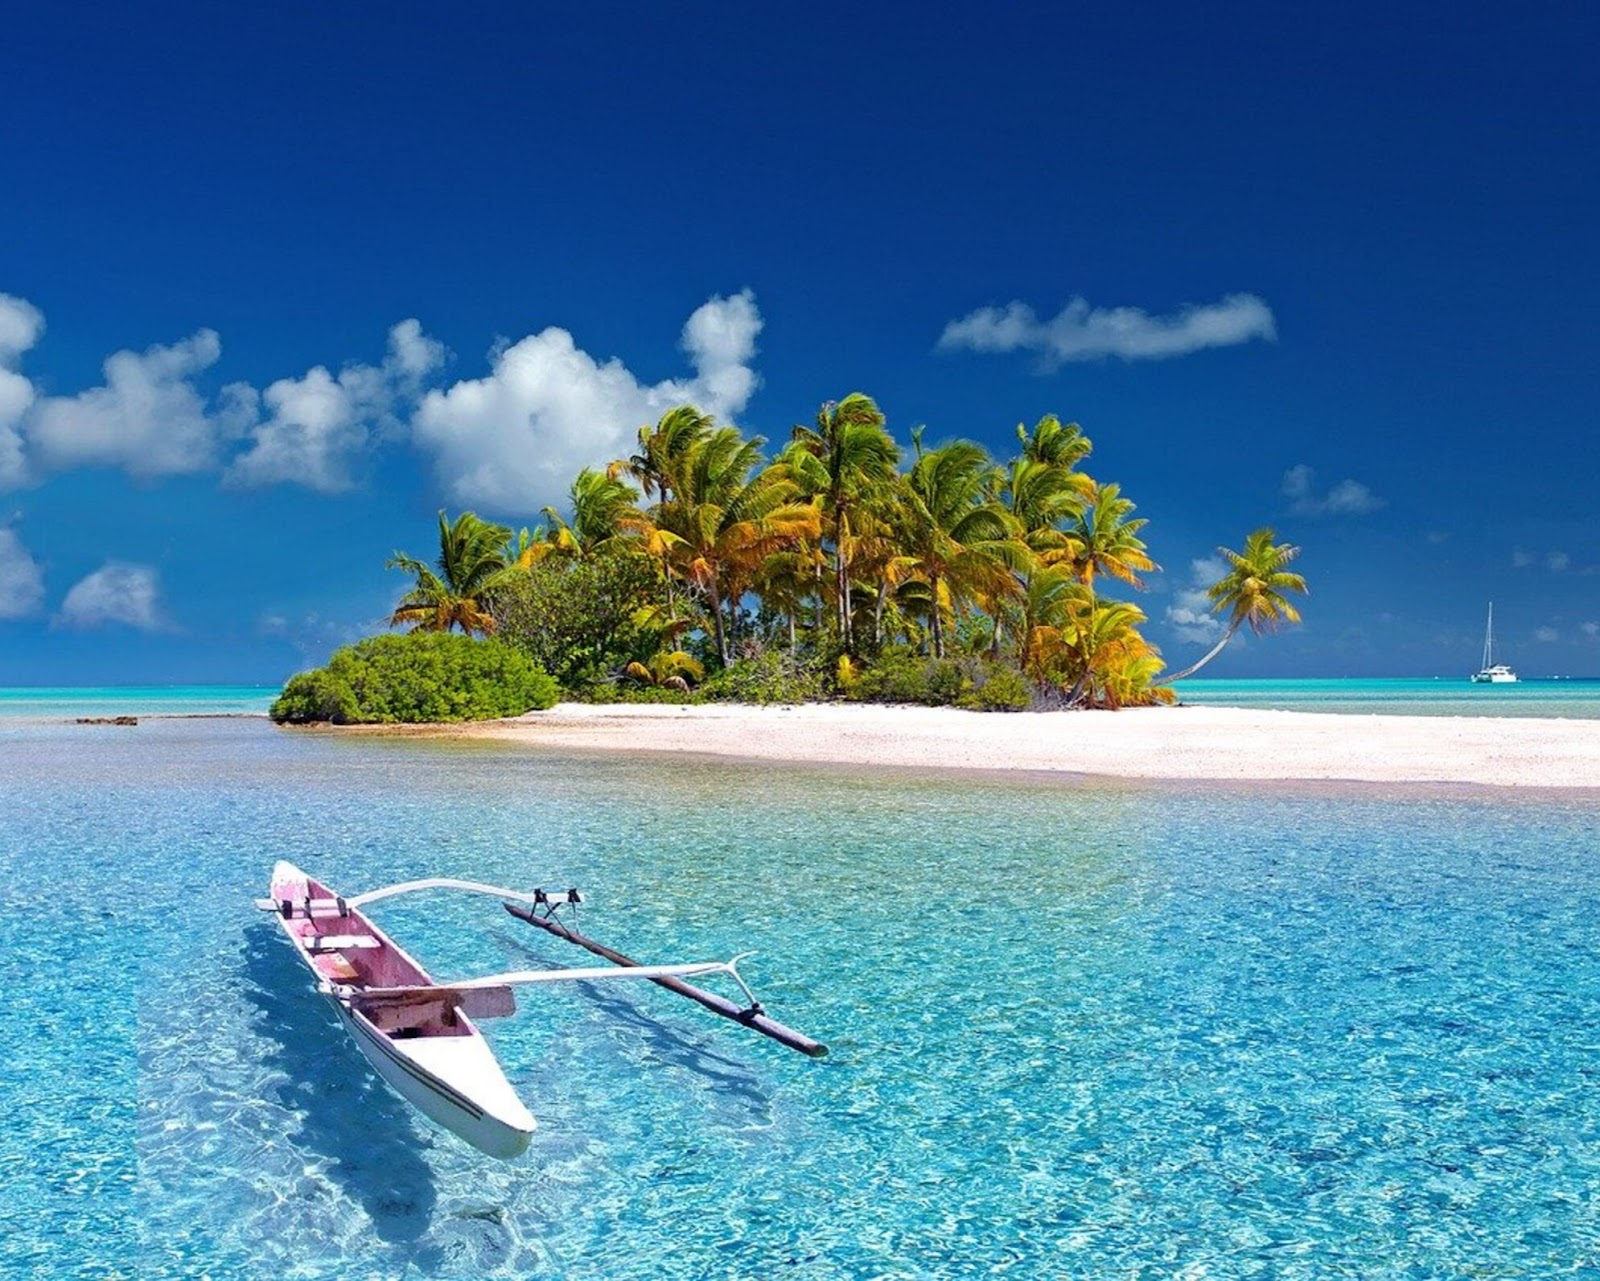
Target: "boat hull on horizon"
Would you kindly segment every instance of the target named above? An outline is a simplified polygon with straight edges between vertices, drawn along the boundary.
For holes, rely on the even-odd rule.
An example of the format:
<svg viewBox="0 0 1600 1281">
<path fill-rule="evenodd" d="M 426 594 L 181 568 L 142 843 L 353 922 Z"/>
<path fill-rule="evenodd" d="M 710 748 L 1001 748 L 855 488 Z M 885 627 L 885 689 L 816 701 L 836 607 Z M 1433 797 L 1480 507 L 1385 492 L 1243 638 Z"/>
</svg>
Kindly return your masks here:
<svg viewBox="0 0 1600 1281">
<path fill-rule="evenodd" d="M 1477 684 L 1502 684 L 1517 683 L 1519 679 L 1516 673 L 1506 665 L 1493 665 L 1483 669 L 1471 675 L 1470 682 Z"/>
</svg>

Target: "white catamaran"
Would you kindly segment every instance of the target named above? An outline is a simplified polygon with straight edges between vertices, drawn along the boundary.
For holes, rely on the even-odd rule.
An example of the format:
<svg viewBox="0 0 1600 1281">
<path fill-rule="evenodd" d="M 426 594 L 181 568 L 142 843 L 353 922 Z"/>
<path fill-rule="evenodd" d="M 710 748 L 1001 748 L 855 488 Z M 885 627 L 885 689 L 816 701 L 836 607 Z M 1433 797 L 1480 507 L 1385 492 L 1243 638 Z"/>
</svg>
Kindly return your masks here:
<svg viewBox="0 0 1600 1281">
<path fill-rule="evenodd" d="M 1505 664 L 1494 664 L 1493 659 L 1493 606 L 1490 602 L 1488 612 L 1488 618 L 1481 667 L 1479 671 L 1471 675 L 1470 680 L 1474 683 L 1517 683 L 1518 677 L 1514 670 Z"/>
<path fill-rule="evenodd" d="M 582 936 L 557 917 L 558 910 L 583 901 L 577 890 L 522 893 L 474 882 L 440 878 L 402 883 L 344 898 L 287 862 L 278 862 L 271 877 L 269 897 L 256 906 L 274 912 L 287 938 L 317 979 L 317 990 L 331 1001 L 339 1019 L 379 1076 L 425 1115 L 492 1157 L 513 1157 L 526 1150 L 536 1122 L 514 1090 L 474 1020 L 515 1013 L 513 985 L 629 978 L 649 980 L 807 1055 L 821 1058 L 827 1047 L 769 1018 L 736 970 L 737 961 L 646 966 Z M 454 982 L 438 983 L 359 909 L 366 904 L 395 895 L 433 889 L 454 889 L 499 896 L 510 914 L 611 962 L 604 967 L 512 972 Z M 719 973 L 726 975 L 750 1003 L 742 1005 L 684 980 Z"/>
</svg>

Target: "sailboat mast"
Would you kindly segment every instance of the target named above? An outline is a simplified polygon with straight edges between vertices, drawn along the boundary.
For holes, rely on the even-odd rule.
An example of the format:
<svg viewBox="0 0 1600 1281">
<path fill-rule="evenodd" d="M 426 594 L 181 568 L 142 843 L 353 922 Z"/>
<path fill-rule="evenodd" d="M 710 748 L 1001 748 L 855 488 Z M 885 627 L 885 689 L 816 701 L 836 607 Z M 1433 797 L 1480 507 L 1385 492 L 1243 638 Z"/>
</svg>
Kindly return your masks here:
<svg viewBox="0 0 1600 1281">
<path fill-rule="evenodd" d="M 1482 666 L 1485 671 L 1492 666 L 1492 630 L 1493 608 L 1491 601 L 1488 608 L 1488 617 Z"/>
</svg>

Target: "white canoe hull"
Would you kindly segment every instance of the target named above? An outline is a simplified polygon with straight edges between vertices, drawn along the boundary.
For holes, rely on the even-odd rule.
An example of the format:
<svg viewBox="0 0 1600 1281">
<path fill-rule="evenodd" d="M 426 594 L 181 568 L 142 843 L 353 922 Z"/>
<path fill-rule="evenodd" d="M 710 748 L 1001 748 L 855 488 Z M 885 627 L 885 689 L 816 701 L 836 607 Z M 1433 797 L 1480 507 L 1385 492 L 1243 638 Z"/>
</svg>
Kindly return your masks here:
<svg viewBox="0 0 1600 1281">
<path fill-rule="evenodd" d="M 513 1090 L 482 1036 L 398 1040 L 379 1033 L 366 1018 L 336 1002 L 336 1009 L 347 1031 L 380 1078 L 427 1117 L 488 1155 L 500 1158 L 513 1158 L 526 1150 L 537 1123 Z"/>
<path fill-rule="evenodd" d="M 483 1035 L 461 1007 L 419 1010 L 409 1019 L 385 1019 L 382 1029 L 350 999 L 367 987 L 431 987 L 429 974 L 365 916 L 289 863 L 280 861 L 274 869 L 268 906 L 288 904 L 288 911 L 277 913 L 280 926 L 331 1001 L 347 1032 L 381 1079 L 426 1116 L 490 1156 L 514 1157 L 527 1149 L 536 1122 L 512 1088 Z M 336 911 L 323 906 L 310 916 L 309 902 L 339 905 Z"/>
</svg>

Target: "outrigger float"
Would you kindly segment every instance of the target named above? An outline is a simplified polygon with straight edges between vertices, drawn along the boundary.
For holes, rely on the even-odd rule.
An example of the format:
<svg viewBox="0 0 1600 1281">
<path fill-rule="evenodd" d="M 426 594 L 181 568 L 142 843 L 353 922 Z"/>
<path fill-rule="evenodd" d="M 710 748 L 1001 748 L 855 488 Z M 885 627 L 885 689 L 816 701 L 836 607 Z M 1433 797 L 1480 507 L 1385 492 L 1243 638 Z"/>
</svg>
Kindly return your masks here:
<svg viewBox="0 0 1600 1281">
<path fill-rule="evenodd" d="M 405 882 L 351 896 L 340 896 L 290 863 L 276 863 L 268 898 L 255 901 L 258 908 L 274 912 L 283 931 L 317 979 L 317 991 L 330 1000 L 342 1024 L 382 1080 L 431 1119 L 492 1157 L 511 1158 L 527 1149 L 536 1121 L 514 1090 L 475 1021 L 516 1013 L 514 985 L 644 978 L 811 1057 L 827 1055 L 826 1046 L 770 1018 L 736 969 L 739 960 L 672 965 L 646 965 L 582 936 L 558 916 L 563 907 L 573 909 L 584 900 L 578 890 L 521 892 L 471 881 L 437 878 Z M 368 904 L 403 894 L 436 889 L 452 889 L 498 897 L 509 914 L 611 962 L 604 967 L 510 972 L 452 982 L 437 982 L 359 909 Z M 744 1006 L 685 980 L 715 974 L 727 974 L 749 1003 Z"/>
</svg>

